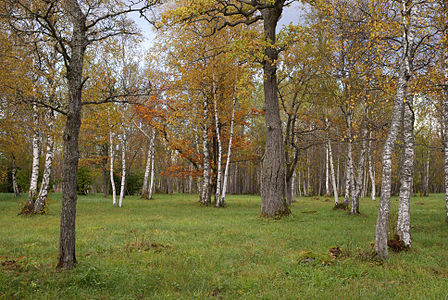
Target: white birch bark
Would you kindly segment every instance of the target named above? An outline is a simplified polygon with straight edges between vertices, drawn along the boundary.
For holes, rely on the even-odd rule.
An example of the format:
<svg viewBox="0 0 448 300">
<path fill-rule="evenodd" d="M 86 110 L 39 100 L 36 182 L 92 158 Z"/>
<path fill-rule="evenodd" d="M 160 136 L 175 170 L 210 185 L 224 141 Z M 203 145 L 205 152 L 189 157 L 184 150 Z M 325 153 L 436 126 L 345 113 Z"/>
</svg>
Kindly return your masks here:
<svg viewBox="0 0 448 300">
<path fill-rule="evenodd" d="M 228 143 L 227 158 L 224 173 L 223 185 L 221 199 L 222 204 L 225 205 L 225 200 L 229 174 L 229 170 L 231 155 L 232 144 L 233 138 L 234 129 L 235 117 L 236 97 L 236 95 L 235 94 L 233 98 L 232 111 L 231 122 L 230 126 L 229 145 Z"/>
<path fill-rule="evenodd" d="M 445 196 L 445 221 L 448 222 L 448 86 L 445 86 L 444 92 L 445 92 L 444 99 L 442 103 L 442 126 L 441 126 L 443 146 L 444 160 L 444 174 Z M 442 51 L 442 70 L 444 74 L 445 82 L 448 82 L 448 54 Z M 448 32 L 445 30 L 444 35 L 448 37 Z M 446 42 L 444 46 L 448 46 Z"/>
<path fill-rule="evenodd" d="M 334 197 L 334 202 L 336 207 L 339 203 L 338 194 L 338 188 L 337 188 L 335 172 L 333 162 L 333 155 L 332 150 L 331 143 L 330 139 L 327 139 L 328 147 L 328 152 L 330 168 L 332 185 L 333 189 Z"/>
<path fill-rule="evenodd" d="M 352 195 L 351 208 L 350 213 L 353 214 L 359 214 L 359 200 L 361 193 L 364 171 L 365 163 L 365 159 L 367 147 L 367 143 L 368 129 L 364 127 L 363 132 L 363 139 L 360 154 L 358 165 L 357 176 L 357 178 L 354 185 L 355 187 L 354 192 Z"/>
<path fill-rule="evenodd" d="M 347 116 L 347 136 L 348 140 L 347 149 L 346 180 L 345 184 L 344 207 L 347 208 L 349 207 L 350 199 L 350 197 L 353 197 L 354 193 L 354 184 L 353 165 L 352 142 L 353 142 L 352 137 L 352 131 L 351 114 L 350 112 Z"/>
<path fill-rule="evenodd" d="M 294 171 L 292 176 L 291 189 L 291 202 L 295 202 L 296 190 L 296 185 L 297 175 L 295 171 Z"/>
<path fill-rule="evenodd" d="M 209 161 L 208 138 L 208 128 L 207 124 L 208 116 L 208 106 L 206 100 L 204 100 L 203 119 L 204 123 L 203 134 L 203 152 L 204 156 L 203 171 L 202 194 L 201 201 L 202 199 L 202 204 L 206 205 L 210 205 L 211 201 L 210 196 L 210 172 Z"/>
<path fill-rule="evenodd" d="M 12 180 L 14 195 L 16 197 L 18 197 L 20 194 L 19 188 L 17 182 L 17 172 L 16 159 L 14 155 L 12 155 L 12 168 L 11 172 Z"/>
<path fill-rule="evenodd" d="M 217 167 L 217 178 L 215 196 L 215 206 L 218 207 L 222 207 L 224 206 L 222 202 L 221 201 L 221 193 L 222 171 L 222 144 L 219 125 L 219 120 L 217 104 L 217 96 L 214 78 L 214 75 L 213 78 L 213 92 L 214 108 L 215 126 L 215 130 L 217 137 L 218 148 Z"/>
<path fill-rule="evenodd" d="M 30 181 L 29 194 L 29 198 L 28 202 L 30 211 L 34 210 L 34 205 L 37 195 L 37 190 L 39 170 L 39 157 L 40 153 L 39 144 L 39 133 L 37 128 L 39 124 L 38 123 L 38 113 L 36 105 L 33 105 L 33 123 L 35 127 L 33 130 L 32 147 L 33 158 L 32 159 L 32 169 Z"/>
<path fill-rule="evenodd" d="M 396 139 L 401 125 L 404 102 L 408 87 L 408 82 L 412 75 L 412 64 L 414 48 L 414 43 L 417 20 L 417 13 L 416 0 L 401 0 L 402 20 L 402 26 L 403 30 L 402 39 L 402 50 L 401 59 L 398 72 L 398 80 L 392 116 L 391 124 L 383 149 L 382 165 L 383 164 L 380 205 L 379 207 L 376 227 L 375 250 L 379 257 L 384 258 L 388 257 L 387 239 L 388 237 L 388 222 L 390 205 L 392 162 L 392 155 Z"/>
<path fill-rule="evenodd" d="M 151 144 L 149 143 L 147 155 L 147 158 L 145 166 L 145 171 L 144 175 L 143 184 L 141 192 L 142 197 L 146 197 L 146 195 L 148 191 L 148 183 L 151 167 L 151 155 L 152 157 L 151 148 Z"/>
<path fill-rule="evenodd" d="M 121 144 L 122 164 L 122 170 L 121 183 L 119 201 L 118 206 L 122 208 L 122 204 L 124 196 L 125 191 L 126 175 L 126 130 L 124 130 L 123 133 Z"/>
<path fill-rule="evenodd" d="M 116 206 L 116 189 L 114 179 L 114 159 L 115 151 L 113 141 L 113 135 L 112 130 L 109 131 L 110 141 L 110 147 L 109 151 L 110 157 L 110 178 L 112 191 L 113 205 L 114 206 Z"/>
<path fill-rule="evenodd" d="M 375 173 L 375 168 L 372 159 L 371 151 L 372 143 L 372 133 L 371 131 L 369 135 L 368 150 L 368 159 L 369 171 L 369 175 L 371 182 L 371 198 L 374 202 L 376 199 L 376 192 Z"/>
<path fill-rule="evenodd" d="M 326 155 L 325 160 L 325 180 L 326 196 L 328 196 L 330 195 L 329 178 L 329 152 L 328 145 L 329 144 L 325 145 L 325 151 Z"/>
<path fill-rule="evenodd" d="M 38 196 L 34 205 L 34 213 L 42 213 L 45 207 L 49 189 L 50 180 L 52 169 L 52 163 L 54 155 L 54 141 L 53 134 L 54 114 L 52 110 L 47 110 L 46 114 L 47 126 L 48 131 L 47 134 L 47 140 L 46 151 L 45 164 L 43 173 L 43 177 L 40 190 Z"/>
<path fill-rule="evenodd" d="M 398 213 L 397 226 L 397 234 L 399 238 L 407 247 L 411 247 L 410 224 L 410 200 L 412 189 L 412 180 L 414 165 L 414 135 L 413 131 L 414 125 L 413 100 L 413 96 L 411 95 L 406 98 L 408 99 L 404 106 L 403 123 L 403 136 L 404 148 L 402 154 L 402 160 L 400 174 L 400 189 Z"/>
<path fill-rule="evenodd" d="M 150 144 L 151 150 L 151 164 L 150 181 L 148 189 L 148 199 L 151 200 L 152 198 L 154 187 L 154 176 L 155 172 L 154 168 L 155 164 L 154 158 L 155 160 L 155 149 L 154 145 L 155 139 L 155 130 L 156 129 L 152 128 L 152 136 Z"/>
</svg>

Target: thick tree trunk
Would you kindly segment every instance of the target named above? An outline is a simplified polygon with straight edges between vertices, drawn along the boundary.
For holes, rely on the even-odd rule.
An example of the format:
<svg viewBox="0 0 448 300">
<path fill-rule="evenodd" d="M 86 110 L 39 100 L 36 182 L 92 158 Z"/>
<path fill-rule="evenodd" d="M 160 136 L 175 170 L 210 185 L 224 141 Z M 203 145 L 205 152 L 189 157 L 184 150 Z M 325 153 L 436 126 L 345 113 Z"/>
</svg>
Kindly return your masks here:
<svg viewBox="0 0 448 300">
<path fill-rule="evenodd" d="M 359 214 L 359 200 L 361 193 L 364 171 L 365 163 L 365 159 L 367 147 L 368 130 L 366 127 L 363 131 L 363 139 L 360 154 L 358 166 L 358 170 L 357 177 L 355 184 L 355 189 L 353 194 L 352 195 L 350 214 Z"/>
<path fill-rule="evenodd" d="M 122 171 L 121 180 L 120 193 L 118 206 L 122 208 L 122 204 L 125 192 L 125 186 L 127 173 L 126 175 L 126 142 L 127 144 L 126 138 L 127 140 L 126 134 L 126 130 L 124 130 L 123 133 L 121 145 L 122 163 Z"/>
<path fill-rule="evenodd" d="M 400 190 L 397 225 L 397 234 L 407 247 L 411 247 L 410 224 L 410 199 L 412 191 L 412 180 L 414 165 L 414 135 L 413 131 L 414 125 L 413 96 L 409 94 L 407 101 L 404 105 L 403 124 L 403 143 L 404 141 L 400 174 Z"/>
<path fill-rule="evenodd" d="M 408 87 L 408 82 L 412 73 L 412 63 L 414 48 L 414 40 L 417 21 L 416 6 L 416 1 L 412 0 L 408 1 L 402 0 L 402 23 L 403 27 L 402 46 L 402 54 L 399 69 L 397 88 L 394 103 L 391 124 L 383 149 L 382 165 L 383 163 L 381 190 L 380 207 L 379 207 L 376 227 L 375 250 L 379 257 L 384 258 L 388 258 L 387 238 L 388 240 L 388 223 L 390 203 L 391 189 L 392 161 L 392 154 L 397 137 L 401 124 L 403 107 Z"/>
<path fill-rule="evenodd" d="M 44 213 L 44 209 L 45 207 L 49 189 L 51 173 L 52 169 L 52 163 L 54 155 L 54 139 L 52 135 L 53 133 L 54 114 L 52 110 L 48 110 L 46 114 L 47 126 L 48 130 L 47 137 L 47 143 L 45 163 L 40 191 L 34 206 L 34 213 Z"/>
<path fill-rule="evenodd" d="M 268 217 L 279 217 L 283 215 L 288 215 L 290 212 L 285 200 L 285 178 L 284 151 L 282 127 L 279 110 L 277 71 L 276 61 L 278 58 L 278 50 L 274 49 L 274 46 L 266 46 L 265 51 L 266 59 L 263 63 L 264 77 L 264 102 L 263 109 L 265 113 L 266 129 L 266 138 L 262 169 L 261 204 L 261 215 Z M 277 23 L 281 15 L 284 1 L 276 1 L 274 7 L 261 10 L 264 23 L 264 35 L 268 42 L 273 45 L 276 40 L 276 29 Z"/>
<path fill-rule="evenodd" d="M 14 195 L 16 197 L 20 196 L 20 193 L 19 188 L 17 182 L 17 171 L 16 160 L 14 155 L 12 155 L 12 168 L 11 172 L 12 180 Z"/>
<path fill-rule="evenodd" d="M 72 24 L 71 57 L 67 69 L 68 91 L 69 97 L 66 124 L 63 137 L 64 143 L 63 172 L 63 181 L 61 218 L 60 235 L 59 258 L 57 267 L 65 269 L 71 268 L 76 264 L 75 249 L 75 226 L 77 195 L 77 175 L 79 155 L 78 146 L 78 141 L 81 122 L 81 106 L 83 79 L 82 75 L 83 71 L 84 56 L 88 40 L 86 34 L 86 18 L 81 9 L 78 2 L 74 0 L 65 0 L 65 7 L 66 13 L 71 19 Z"/>
<path fill-rule="evenodd" d="M 371 131 L 369 135 L 368 150 L 368 157 L 369 171 L 369 175 L 371 182 L 371 198 L 374 202 L 376 199 L 376 192 L 375 173 L 375 167 L 372 160 L 371 150 L 372 144 L 372 133 Z"/>
<path fill-rule="evenodd" d="M 331 143 L 330 139 L 327 138 L 328 148 L 328 152 L 330 168 L 331 178 L 334 196 L 334 202 L 335 206 L 339 205 L 338 192 L 334 167 L 333 162 L 333 154 L 332 150 Z"/>
</svg>

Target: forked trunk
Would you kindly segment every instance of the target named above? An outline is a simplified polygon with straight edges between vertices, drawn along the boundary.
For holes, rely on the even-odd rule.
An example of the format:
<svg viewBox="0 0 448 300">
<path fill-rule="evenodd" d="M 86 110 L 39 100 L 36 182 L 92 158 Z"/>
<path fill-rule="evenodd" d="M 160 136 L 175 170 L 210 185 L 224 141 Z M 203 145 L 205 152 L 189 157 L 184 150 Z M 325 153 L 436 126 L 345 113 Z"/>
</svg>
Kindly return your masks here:
<svg viewBox="0 0 448 300">
<path fill-rule="evenodd" d="M 365 159 L 367 148 L 368 129 L 366 127 L 363 131 L 363 139 L 360 154 L 358 166 L 358 170 L 357 177 L 355 184 L 355 190 L 352 196 L 351 208 L 350 213 L 353 214 L 359 214 L 359 201 L 362 187 L 365 163 Z"/>
<path fill-rule="evenodd" d="M 35 128 L 33 128 L 32 147 L 32 169 L 30 181 L 28 200 L 22 210 L 21 214 L 29 214 L 33 213 L 34 209 L 35 202 L 37 198 L 37 192 L 39 169 L 39 158 L 40 154 L 39 143 L 39 133 L 38 128 L 39 124 L 39 118 L 38 111 L 36 105 L 33 105 L 33 123 Z"/>
<path fill-rule="evenodd" d="M 402 10 L 402 23 L 403 27 L 402 44 L 402 52 L 398 75 L 398 80 L 392 115 L 391 125 L 384 145 L 382 157 L 382 170 L 381 195 L 376 227 L 375 250 L 379 257 L 384 258 L 388 258 L 387 238 L 388 240 L 388 222 L 390 205 L 392 166 L 392 155 L 394 147 L 402 121 L 402 114 L 406 95 L 408 87 L 408 82 L 411 77 L 412 71 L 412 63 L 414 50 L 414 41 L 417 21 L 417 4 L 415 0 L 401 0 Z"/>
<path fill-rule="evenodd" d="M 52 168 L 52 163 L 54 155 L 54 141 L 53 132 L 54 114 L 52 110 L 48 110 L 46 114 L 48 132 L 47 135 L 47 143 L 45 163 L 40 191 L 34 206 L 34 213 L 44 213 L 47 198 L 50 184 L 50 180 Z"/>
</svg>

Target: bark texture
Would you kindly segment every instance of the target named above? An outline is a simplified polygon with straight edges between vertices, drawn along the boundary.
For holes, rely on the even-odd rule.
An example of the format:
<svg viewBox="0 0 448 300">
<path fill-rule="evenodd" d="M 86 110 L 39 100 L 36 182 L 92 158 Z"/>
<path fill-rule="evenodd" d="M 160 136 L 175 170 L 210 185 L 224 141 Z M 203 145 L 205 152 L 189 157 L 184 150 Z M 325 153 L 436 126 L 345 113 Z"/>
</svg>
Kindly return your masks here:
<svg viewBox="0 0 448 300">
<path fill-rule="evenodd" d="M 412 180 L 414 165 L 414 123 L 413 100 L 413 96 L 408 96 L 405 105 L 404 103 L 403 123 L 403 127 L 402 131 L 403 135 L 403 148 L 400 175 L 400 189 L 398 213 L 397 226 L 397 234 L 407 247 L 411 247 L 410 224 L 410 199 L 412 191 Z"/>
<path fill-rule="evenodd" d="M 375 247 L 375 251 L 380 258 L 388 258 L 388 253 L 387 243 L 388 235 L 388 222 L 390 205 L 391 187 L 392 163 L 392 154 L 401 124 L 402 118 L 402 112 L 408 87 L 408 83 L 412 73 L 412 64 L 414 48 L 415 31 L 417 22 L 416 5 L 416 0 L 401 0 L 402 20 L 403 29 L 402 40 L 402 51 L 398 73 L 398 80 L 396 94 L 394 100 L 392 118 L 390 128 L 383 148 L 382 159 L 382 172 L 381 195 L 376 226 Z"/>
<path fill-rule="evenodd" d="M 209 146 L 208 139 L 208 129 L 207 125 L 208 113 L 208 105 L 205 99 L 204 101 L 203 116 L 204 121 L 203 136 L 203 153 L 204 157 L 203 168 L 202 194 L 201 198 L 202 204 L 207 206 L 211 204 L 210 178 L 210 158 L 208 144 Z"/>
<path fill-rule="evenodd" d="M 122 204 L 125 193 L 126 179 L 127 172 L 126 167 L 126 142 L 127 144 L 126 137 L 126 130 L 124 130 L 123 133 L 121 145 L 122 163 L 122 173 L 121 178 L 120 193 L 118 205 L 120 207 L 122 207 Z"/>
<path fill-rule="evenodd" d="M 266 131 L 266 137 L 265 150 L 262 167 L 261 204 L 261 215 L 268 217 L 278 217 L 284 215 L 288 215 L 290 212 L 285 199 L 285 178 L 284 151 L 282 127 L 279 111 L 278 86 L 276 71 L 277 71 L 276 61 L 278 58 L 278 50 L 271 46 L 265 47 L 265 54 L 266 58 L 263 62 L 264 80 L 264 104 L 263 109 L 265 113 Z M 273 7 L 261 10 L 263 21 L 264 35 L 268 42 L 273 45 L 276 40 L 276 27 L 281 15 L 284 1 L 276 1 Z"/>
<path fill-rule="evenodd" d="M 50 185 L 50 181 L 52 169 L 52 165 L 54 154 L 54 141 L 53 132 L 54 114 L 52 110 L 48 110 L 46 114 L 47 126 L 48 131 L 47 135 L 47 139 L 45 163 L 40 191 L 38 196 L 34 205 L 34 213 L 44 213 L 45 207 Z"/>
<path fill-rule="evenodd" d="M 14 195 L 16 197 L 20 196 L 20 191 L 17 182 L 17 172 L 16 159 L 14 155 L 12 155 L 12 167 L 11 172 L 12 180 Z"/>
<path fill-rule="evenodd" d="M 62 193 L 62 202 L 60 232 L 60 240 L 59 249 L 58 268 L 67 269 L 71 268 L 76 264 L 75 247 L 75 226 L 77 195 L 77 176 L 79 156 L 78 145 L 78 141 L 81 122 L 81 111 L 82 107 L 81 102 L 82 96 L 84 56 L 88 42 L 86 34 L 86 17 L 83 13 L 78 2 L 74 0 L 65 0 L 65 12 L 69 16 L 72 26 L 71 54 L 67 68 L 68 92 L 69 98 L 67 110 L 67 115 L 63 139 L 64 143 Z"/>
</svg>

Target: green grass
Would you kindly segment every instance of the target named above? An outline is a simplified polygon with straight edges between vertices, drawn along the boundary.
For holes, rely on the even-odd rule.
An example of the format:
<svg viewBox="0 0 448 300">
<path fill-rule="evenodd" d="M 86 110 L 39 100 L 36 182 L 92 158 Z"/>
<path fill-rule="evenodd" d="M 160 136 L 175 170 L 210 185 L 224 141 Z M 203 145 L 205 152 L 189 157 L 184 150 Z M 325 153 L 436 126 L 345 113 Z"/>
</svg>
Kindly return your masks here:
<svg viewBox="0 0 448 300">
<path fill-rule="evenodd" d="M 77 216 L 77 266 L 74 270 L 61 272 L 55 270 L 58 252 L 60 205 L 60 195 L 51 195 L 49 216 L 18 217 L 19 203 L 9 194 L 0 194 L 0 299 L 11 299 L 112 299 L 188 299 L 216 297 L 238 299 L 448 299 L 448 226 L 444 221 L 444 200 L 442 194 L 423 198 L 413 198 L 411 206 L 413 248 L 408 252 L 392 253 L 388 262 L 382 263 L 371 258 L 378 201 L 363 199 L 361 203 L 362 216 L 351 216 L 342 211 L 332 211 L 332 198 L 300 198 L 292 207 L 293 216 L 277 220 L 259 218 L 260 200 L 257 196 L 228 196 L 228 208 L 199 207 L 195 196 L 177 194 L 173 195 L 156 195 L 154 200 L 141 200 L 135 197 L 126 197 L 123 209 L 112 207 L 111 200 L 98 195 L 79 197 Z M 337 245 L 343 249 L 343 256 L 333 261 L 327 250 Z M 393 211 L 397 206 L 397 200 L 393 199 Z"/>
</svg>

